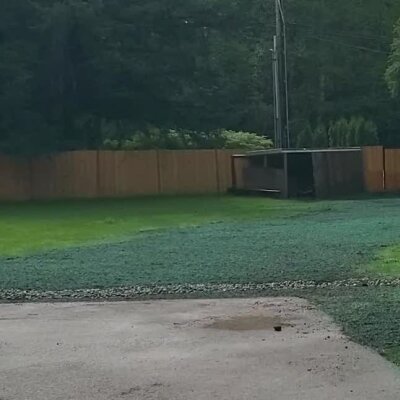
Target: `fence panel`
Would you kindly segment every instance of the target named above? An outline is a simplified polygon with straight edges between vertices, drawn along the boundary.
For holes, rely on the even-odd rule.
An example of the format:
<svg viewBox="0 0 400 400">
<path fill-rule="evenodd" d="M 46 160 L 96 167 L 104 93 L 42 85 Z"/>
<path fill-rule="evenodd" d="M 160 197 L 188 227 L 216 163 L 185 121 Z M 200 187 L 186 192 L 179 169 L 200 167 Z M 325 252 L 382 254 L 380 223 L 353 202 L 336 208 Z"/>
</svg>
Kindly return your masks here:
<svg viewBox="0 0 400 400">
<path fill-rule="evenodd" d="M 115 151 L 98 151 L 98 196 L 103 197 L 112 197 L 117 193 L 116 186 L 116 172 L 116 168 L 115 164 L 116 162 Z"/>
<path fill-rule="evenodd" d="M 244 178 L 245 171 L 249 166 L 249 162 L 247 158 L 243 157 L 235 157 L 233 163 L 233 184 L 236 190 L 237 189 L 244 189 L 246 188 L 245 181 L 245 176 Z"/>
<path fill-rule="evenodd" d="M 377 193 L 385 191 L 384 176 L 385 176 L 384 165 L 384 151 L 383 147 L 379 146 L 375 146 L 371 147 L 363 147 L 362 151 L 363 159 L 364 180 L 365 188 L 368 192 L 373 193 Z"/>
<path fill-rule="evenodd" d="M 364 189 L 363 178 L 363 171 L 362 156 L 359 150 L 355 151 L 323 152 L 313 153 L 312 158 L 313 158 L 314 176 L 316 195 L 319 198 L 326 198 L 345 195 L 362 193 Z"/>
<path fill-rule="evenodd" d="M 37 199 L 81 198 L 92 198 L 97 196 L 97 151 L 77 151 L 75 152 L 67 152 L 45 157 L 41 157 L 32 161 L 32 198 Z"/>
<path fill-rule="evenodd" d="M 30 168 L 30 164 L 28 160 L 20 158 L 12 158 L 5 156 L 0 156 L 0 200 L 6 201 L 13 200 L 20 201 L 29 199 L 31 190 Z"/>
<path fill-rule="evenodd" d="M 180 151 L 159 151 L 160 191 L 164 194 L 171 194 L 218 193 L 217 164 L 217 158 L 214 150 L 182 150 Z"/>
<path fill-rule="evenodd" d="M 99 197 L 127 197 L 137 195 L 144 195 L 159 194 L 158 156 L 157 151 L 99 151 Z"/>
<path fill-rule="evenodd" d="M 385 190 L 391 192 L 400 192 L 400 149 L 384 149 L 385 171 Z"/>
<path fill-rule="evenodd" d="M 220 193 L 226 193 L 233 185 L 232 162 L 232 155 L 239 153 L 233 150 L 216 150 L 217 164 L 218 189 Z"/>
<path fill-rule="evenodd" d="M 185 150 L 179 151 L 74 151 L 39 157 L 30 161 L 0 156 L 0 200 L 54 199 L 69 198 L 119 197 L 165 193 L 165 194 L 224 193 L 233 184 L 231 155 L 238 152 L 228 150 Z"/>
</svg>

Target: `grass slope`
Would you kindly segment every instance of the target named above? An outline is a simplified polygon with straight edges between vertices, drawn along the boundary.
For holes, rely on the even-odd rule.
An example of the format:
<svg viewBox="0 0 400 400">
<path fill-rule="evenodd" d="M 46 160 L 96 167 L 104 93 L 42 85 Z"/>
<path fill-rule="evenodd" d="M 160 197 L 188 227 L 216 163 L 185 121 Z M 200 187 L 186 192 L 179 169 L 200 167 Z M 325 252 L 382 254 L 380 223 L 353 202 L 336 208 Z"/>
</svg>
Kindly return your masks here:
<svg viewBox="0 0 400 400">
<path fill-rule="evenodd" d="M 143 198 L 120 200 L 98 200 L 33 203 L 0 204 L 0 255 L 21 255 L 48 249 L 59 248 L 102 241 L 110 242 L 126 236 L 131 236 L 145 231 L 158 230 L 173 227 L 185 227 L 217 221 L 250 219 L 302 213 L 323 206 L 313 203 L 286 201 L 259 198 L 196 196 L 198 197 L 171 197 Z"/>
<path fill-rule="evenodd" d="M 294 203 L 265 199 L 231 198 L 217 198 L 165 199 L 151 199 L 122 203 L 109 203 L 115 208 L 107 207 L 107 203 L 95 204 L 95 210 L 89 210 L 89 203 L 78 203 L 61 212 L 53 219 L 38 223 L 44 231 L 36 227 L 29 244 L 14 242 L 14 252 L 30 245 L 37 250 L 38 246 L 53 244 L 71 246 L 20 256 L 3 256 L 0 260 L 0 289 L 76 289 L 171 283 L 256 283 L 303 279 L 307 280 L 330 281 L 362 276 L 372 272 L 362 271 L 382 246 L 393 244 L 400 235 L 400 207 L 393 208 L 393 204 L 400 205 L 398 200 L 353 201 L 325 203 Z M 101 241 L 83 246 L 72 246 L 82 235 L 88 240 Z M 69 229 L 68 241 L 59 240 L 55 232 L 61 232 L 66 225 Z M 114 224 L 102 223 L 108 209 L 108 218 L 116 220 Z M 63 207 L 61 202 L 49 208 L 53 216 L 57 213 L 55 207 Z M 150 227 L 169 227 L 169 229 L 147 232 Z M 107 233 L 110 240 L 103 241 Z"/>
</svg>

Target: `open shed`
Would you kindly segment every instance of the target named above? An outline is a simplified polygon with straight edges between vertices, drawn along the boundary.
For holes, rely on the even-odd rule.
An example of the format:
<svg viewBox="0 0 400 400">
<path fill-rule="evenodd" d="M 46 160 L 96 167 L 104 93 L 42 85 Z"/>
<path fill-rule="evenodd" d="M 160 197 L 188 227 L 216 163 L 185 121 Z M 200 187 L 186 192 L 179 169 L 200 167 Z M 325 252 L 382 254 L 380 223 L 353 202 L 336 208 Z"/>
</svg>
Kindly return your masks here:
<svg viewBox="0 0 400 400">
<path fill-rule="evenodd" d="M 362 153 L 360 148 L 342 148 L 334 149 L 272 150 L 251 152 L 233 156 L 233 173 L 234 189 L 246 191 L 264 192 L 279 195 L 285 198 L 307 196 L 314 196 L 320 198 L 326 198 L 360 193 L 364 191 Z"/>
</svg>

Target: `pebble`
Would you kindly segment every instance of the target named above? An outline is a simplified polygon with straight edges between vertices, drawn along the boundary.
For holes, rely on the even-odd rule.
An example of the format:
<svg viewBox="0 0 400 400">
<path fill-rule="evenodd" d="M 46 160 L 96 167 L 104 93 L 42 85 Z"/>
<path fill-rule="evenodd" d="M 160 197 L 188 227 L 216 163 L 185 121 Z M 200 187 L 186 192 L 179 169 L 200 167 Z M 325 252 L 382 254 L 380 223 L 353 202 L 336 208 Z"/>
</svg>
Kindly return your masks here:
<svg viewBox="0 0 400 400">
<path fill-rule="evenodd" d="M 187 284 L 165 285 L 157 285 L 126 287 L 122 287 L 103 289 L 86 289 L 51 291 L 10 289 L 8 290 L 0 290 L 0 301 L 8 301 L 6 302 L 21 301 L 54 300 L 83 299 L 94 299 L 98 300 L 112 298 L 139 298 L 145 296 L 152 296 L 180 294 L 205 293 L 254 292 L 268 290 L 281 290 L 294 289 L 298 290 L 311 289 L 317 289 L 333 287 L 337 288 L 342 287 L 379 287 L 383 286 L 392 287 L 400 287 L 400 278 L 392 279 L 371 279 L 363 278 L 329 282 L 301 281 L 288 281 L 257 284 L 253 283 L 239 284 Z"/>
</svg>

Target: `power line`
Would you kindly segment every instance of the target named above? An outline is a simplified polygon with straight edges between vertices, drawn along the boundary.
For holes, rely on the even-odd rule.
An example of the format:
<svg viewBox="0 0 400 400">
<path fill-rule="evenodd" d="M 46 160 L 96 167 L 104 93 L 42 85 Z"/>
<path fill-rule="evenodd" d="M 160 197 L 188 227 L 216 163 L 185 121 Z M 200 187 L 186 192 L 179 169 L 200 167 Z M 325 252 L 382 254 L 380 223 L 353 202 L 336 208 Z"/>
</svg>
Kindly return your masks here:
<svg viewBox="0 0 400 400">
<path fill-rule="evenodd" d="M 289 112 L 288 85 L 287 60 L 286 27 L 284 12 L 281 0 L 275 0 L 276 33 L 273 38 L 273 47 L 272 51 L 273 55 L 272 59 L 273 63 L 274 101 L 275 139 L 275 147 L 286 148 L 290 146 Z"/>
<path fill-rule="evenodd" d="M 285 99 L 286 115 L 286 125 L 287 145 L 290 149 L 291 140 L 290 136 L 289 109 L 289 88 L 288 84 L 287 49 L 287 29 L 284 10 L 282 6 L 281 0 L 278 0 L 278 5 L 280 10 L 283 26 L 283 51 L 284 73 Z"/>
<path fill-rule="evenodd" d="M 385 40 L 381 42 L 389 45 L 392 41 L 392 38 L 390 36 L 374 35 L 366 35 L 354 34 L 348 31 L 342 30 L 336 29 L 338 30 L 329 30 L 331 31 L 326 33 L 333 36 L 338 36 L 348 38 L 362 39 L 369 40 L 383 39 Z M 296 22 L 287 22 L 288 25 L 297 26 L 304 28 L 309 28 L 313 30 L 314 32 L 315 27 L 316 26 L 304 24 Z"/>
<path fill-rule="evenodd" d="M 336 40 L 328 39 L 318 36 L 307 35 L 306 38 L 309 38 L 339 45 L 345 47 L 352 48 L 364 51 L 382 54 L 389 55 L 390 52 L 363 46 L 354 45 L 337 41 Z"/>
</svg>

